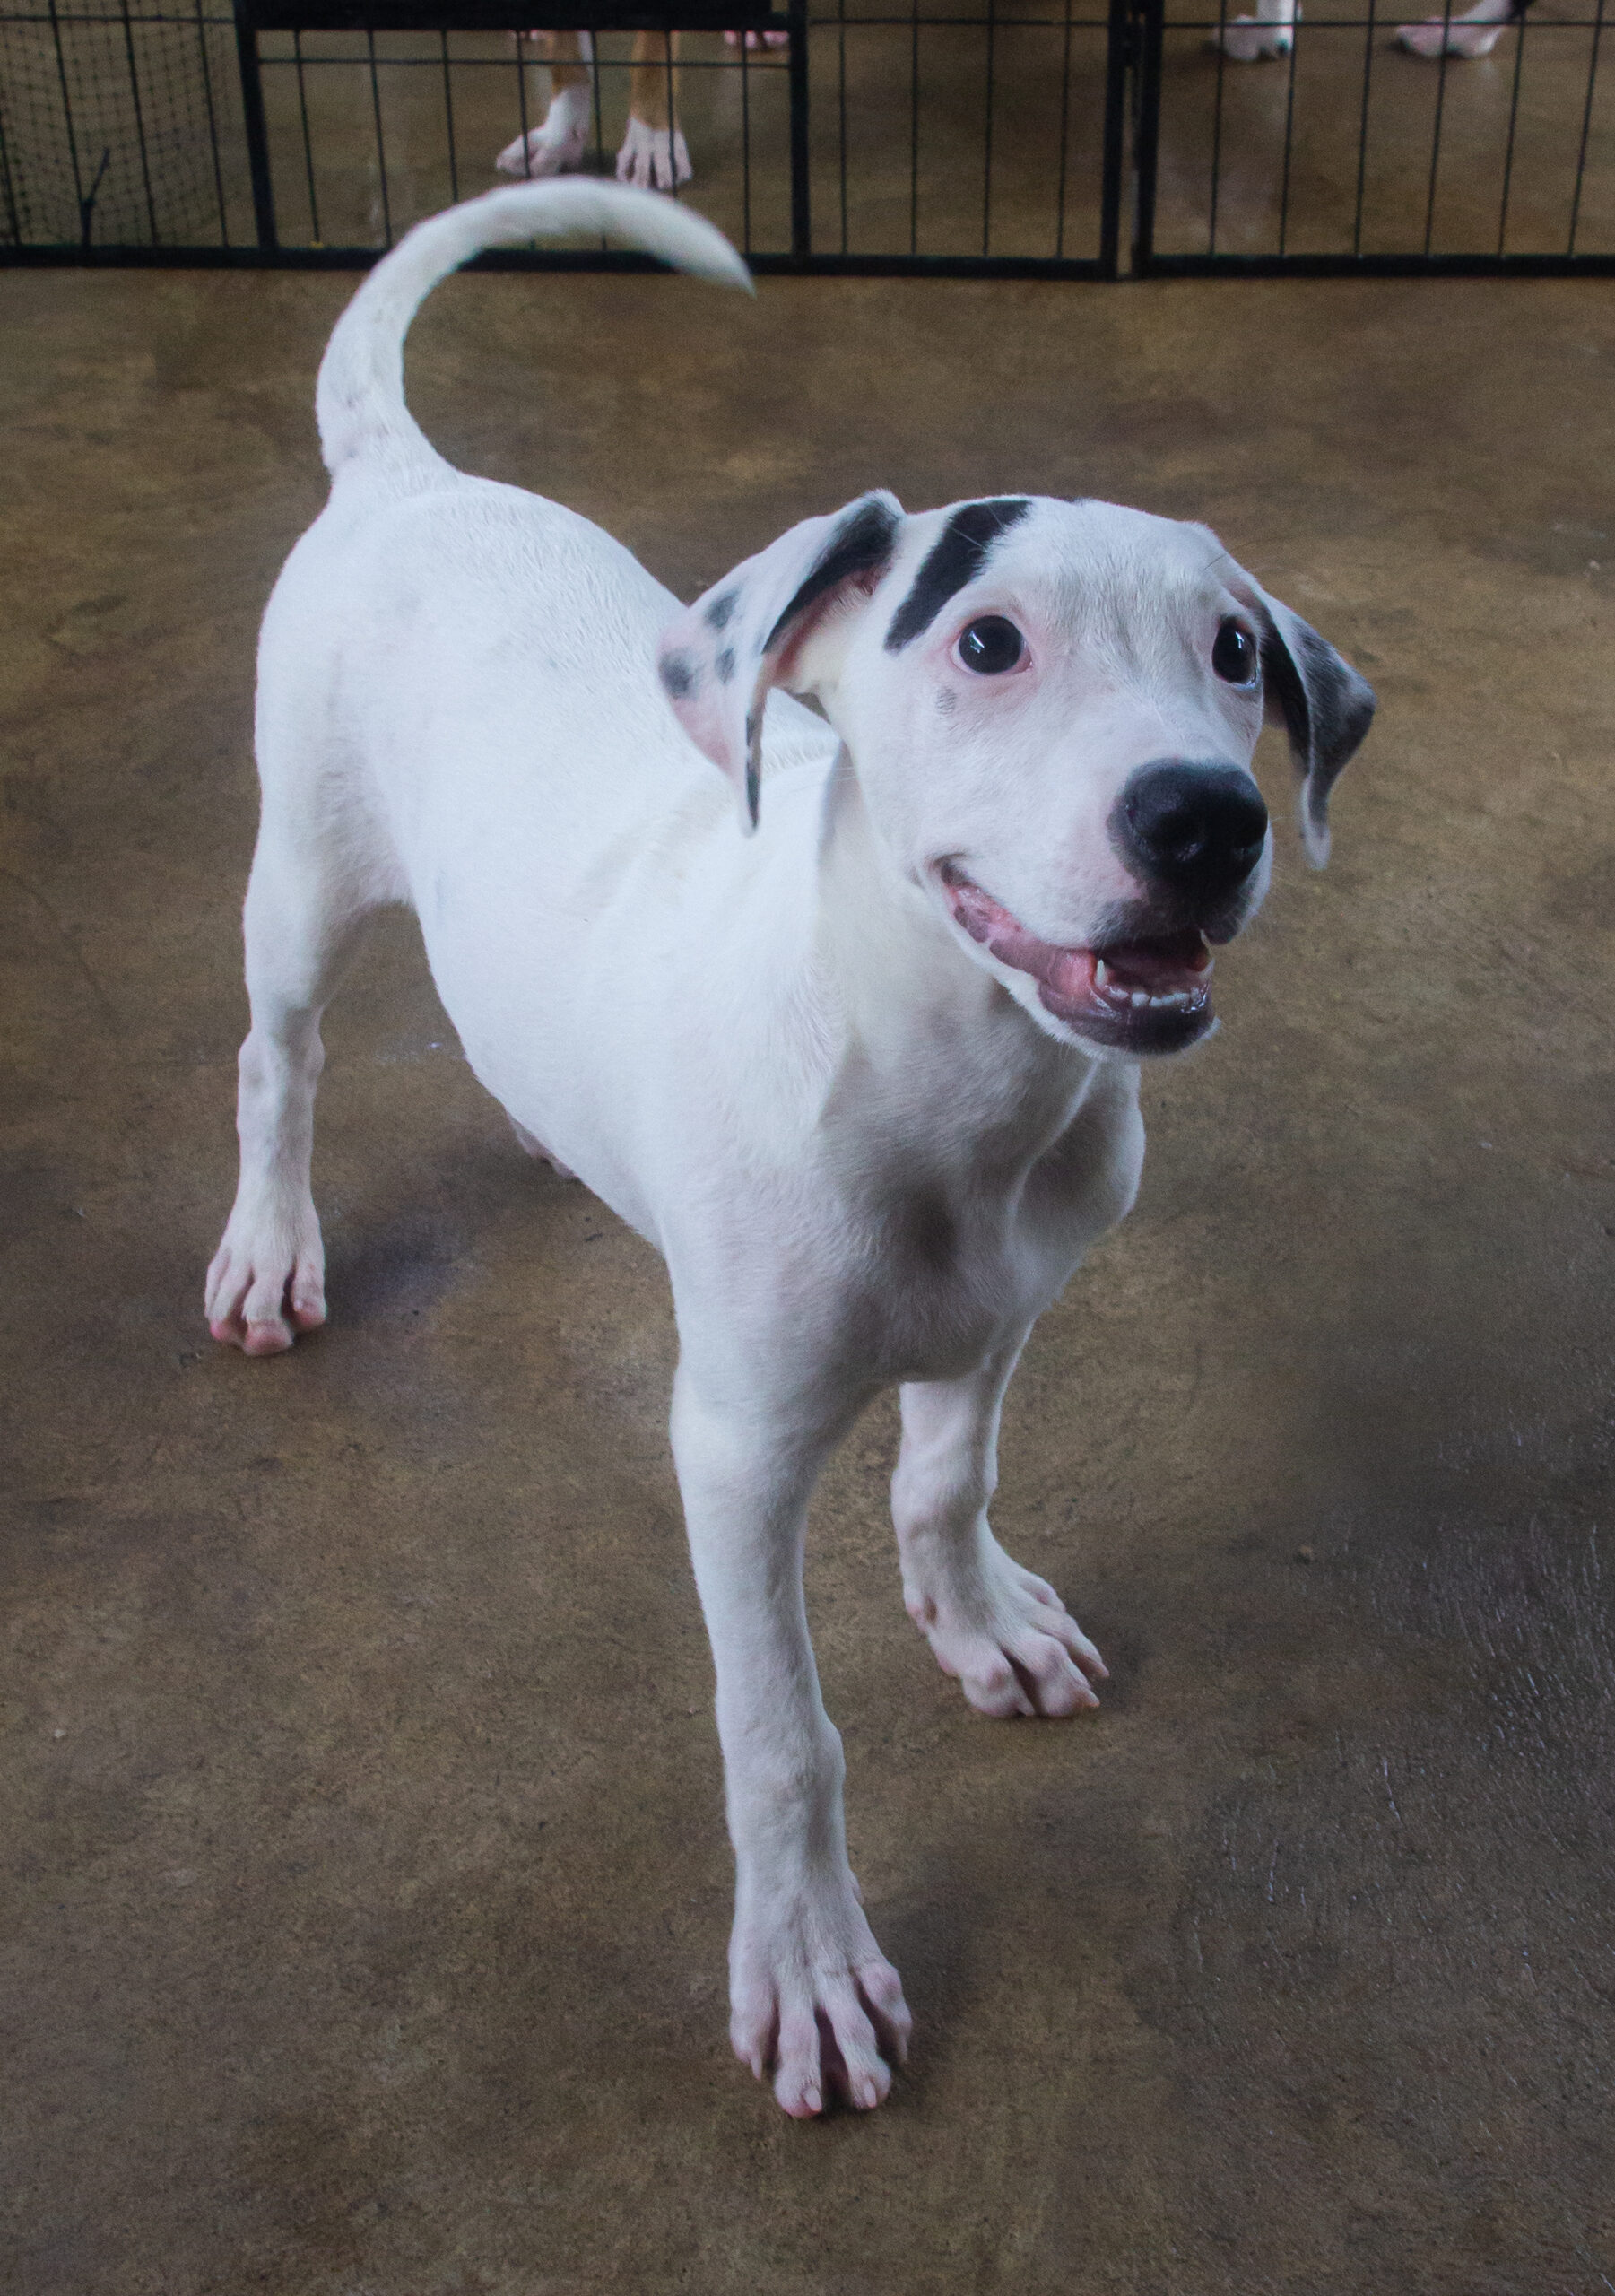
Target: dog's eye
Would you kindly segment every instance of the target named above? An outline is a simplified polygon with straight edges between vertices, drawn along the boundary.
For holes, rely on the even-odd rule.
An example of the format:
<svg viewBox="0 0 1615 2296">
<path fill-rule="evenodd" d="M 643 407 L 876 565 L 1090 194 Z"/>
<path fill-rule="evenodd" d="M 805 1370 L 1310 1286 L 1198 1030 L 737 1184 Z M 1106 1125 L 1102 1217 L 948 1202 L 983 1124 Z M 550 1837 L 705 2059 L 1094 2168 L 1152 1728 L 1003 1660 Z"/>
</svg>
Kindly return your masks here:
<svg viewBox="0 0 1615 2296">
<path fill-rule="evenodd" d="M 1211 652 L 1211 665 L 1219 678 L 1233 685 L 1247 685 L 1255 680 L 1257 667 L 1257 648 L 1248 632 L 1234 619 L 1227 618 L 1220 625 Z"/>
<path fill-rule="evenodd" d="M 963 667 L 981 675 L 998 675 L 1015 668 L 1024 653 L 1024 639 L 1016 626 L 1003 616 L 986 615 L 968 625 L 957 641 L 956 657 Z"/>
</svg>

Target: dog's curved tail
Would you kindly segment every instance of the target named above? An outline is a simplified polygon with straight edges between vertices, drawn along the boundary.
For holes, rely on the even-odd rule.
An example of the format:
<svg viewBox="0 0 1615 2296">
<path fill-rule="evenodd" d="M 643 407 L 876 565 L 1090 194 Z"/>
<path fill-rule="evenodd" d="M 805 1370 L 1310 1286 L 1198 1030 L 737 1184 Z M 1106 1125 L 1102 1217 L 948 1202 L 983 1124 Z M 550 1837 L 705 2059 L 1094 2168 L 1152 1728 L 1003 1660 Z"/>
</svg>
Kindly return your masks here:
<svg viewBox="0 0 1615 2296">
<path fill-rule="evenodd" d="M 708 221 L 663 195 L 589 179 L 569 178 L 497 189 L 422 221 L 371 271 L 334 329 L 319 373 L 316 408 L 324 462 L 334 477 L 356 458 L 376 458 L 397 465 L 438 460 L 407 409 L 404 395 L 403 344 L 414 313 L 433 287 L 482 249 L 586 234 L 656 257 L 677 269 L 750 291 L 751 274 L 728 240 Z"/>
</svg>

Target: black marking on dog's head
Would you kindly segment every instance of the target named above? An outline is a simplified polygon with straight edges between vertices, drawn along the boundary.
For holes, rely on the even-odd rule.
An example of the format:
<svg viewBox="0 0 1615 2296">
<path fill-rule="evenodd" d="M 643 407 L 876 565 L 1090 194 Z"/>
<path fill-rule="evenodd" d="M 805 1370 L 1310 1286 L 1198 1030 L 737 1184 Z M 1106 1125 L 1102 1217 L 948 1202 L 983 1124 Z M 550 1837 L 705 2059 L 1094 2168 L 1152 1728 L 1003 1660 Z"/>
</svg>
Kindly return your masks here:
<svg viewBox="0 0 1615 2296">
<path fill-rule="evenodd" d="M 675 653 L 664 657 L 659 665 L 659 676 L 665 691 L 671 699 L 677 700 L 688 698 L 699 682 L 699 673 L 688 656 L 682 653 Z"/>
<path fill-rule="evenodd" d="M 1027 498 L 994 498 L 966 505 L 952 515 L 921 566 L 913 586 L 896 613 L 884 639 L 885 650 L 896 654 L 928 628 L 947 601 L 979 574 L 995 541 L 1032 508 Z"/>
<path fill-rule="evenodd" d="M 735 668 L 735 653 L 733 646 L 725 646 L 716 656 L 714 663 L 715 673 L 720 683 L 726 684 L 732 682 Z"/>
<path fill-rule="evenodd" d="M 705 610 L 704 618 L 708 627 L 716 632 L 722 632 L 733 617 L 738 604 L 738 594 L 733 590 L 722 593 L 713 599 Z"/>
<path fill-rule="evenodd" d="M 885 502 L 876 500 L 864 502 L 834 530 L 821 555 L 777 620 L 764 642 L 763 654 L 772 653 L 793 622 L 812 604 L 851 577 L 882 572 L 890 558 L 899 520 Z"/>
</svg>

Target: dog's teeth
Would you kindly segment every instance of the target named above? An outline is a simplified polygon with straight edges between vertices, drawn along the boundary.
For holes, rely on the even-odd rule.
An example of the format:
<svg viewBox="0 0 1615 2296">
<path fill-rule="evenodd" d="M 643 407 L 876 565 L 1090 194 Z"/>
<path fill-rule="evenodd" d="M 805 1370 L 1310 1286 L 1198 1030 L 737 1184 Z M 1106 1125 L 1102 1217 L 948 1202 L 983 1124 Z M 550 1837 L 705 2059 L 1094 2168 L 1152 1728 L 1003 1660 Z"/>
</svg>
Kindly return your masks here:
<svg viewBox="0 0 1615 2296">
<path fill-rule="evenodd" d="M 1096 961 L 1094 970 L 1094 982 L 1097 988 L 1105 989 L 1109 978 L 1109 970 L 1105 961 L 1101 958 Z"/>
<path fill-rule="evenodd" d="M 1131 1000 L 1133 1005 L 1135 1009 L 1148 1006 L 1152 1001 L 1148 992 L 1141 989 L 1136 989 L 1132 992 Z"/>
</svg>

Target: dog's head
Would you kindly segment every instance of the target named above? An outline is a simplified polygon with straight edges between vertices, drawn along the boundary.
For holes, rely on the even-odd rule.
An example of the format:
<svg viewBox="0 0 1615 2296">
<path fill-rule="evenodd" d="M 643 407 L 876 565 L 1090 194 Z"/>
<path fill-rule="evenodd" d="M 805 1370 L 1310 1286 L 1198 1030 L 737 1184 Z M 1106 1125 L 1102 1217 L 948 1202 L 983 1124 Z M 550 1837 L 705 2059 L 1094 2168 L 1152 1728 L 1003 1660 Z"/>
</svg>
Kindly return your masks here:
<svg viewBox="0 0 1615 2296">
<path fill-rule="evenodd" d="M 1105 503 L 1018 497 L 978 500 L 911 517 L 881 491 L 793 529 L 708 591 L 664 633 L 658 658 L 664 689 L 686 731 L 734 781 L 747 828 L 757 824 L 762 712 L 771 687 L 815 697 L 848 748 L 874 831 L 902 873 L 1051 1034 L 1127 1056 L 1180 1049 L 1211 1028 L 1209 944 L 1231 940 L 1260 905 L 1272 867 L 1268 814 L 1249 769 L 1265 709 L 1283 718 L 1298 777 L 1301 836 L 1315 866 L 1327 859 L 1329 788 L 1368 730 L 1373 691 L 1327 643 L 1238 566 L 1208 530 Z"/>
</svg>

